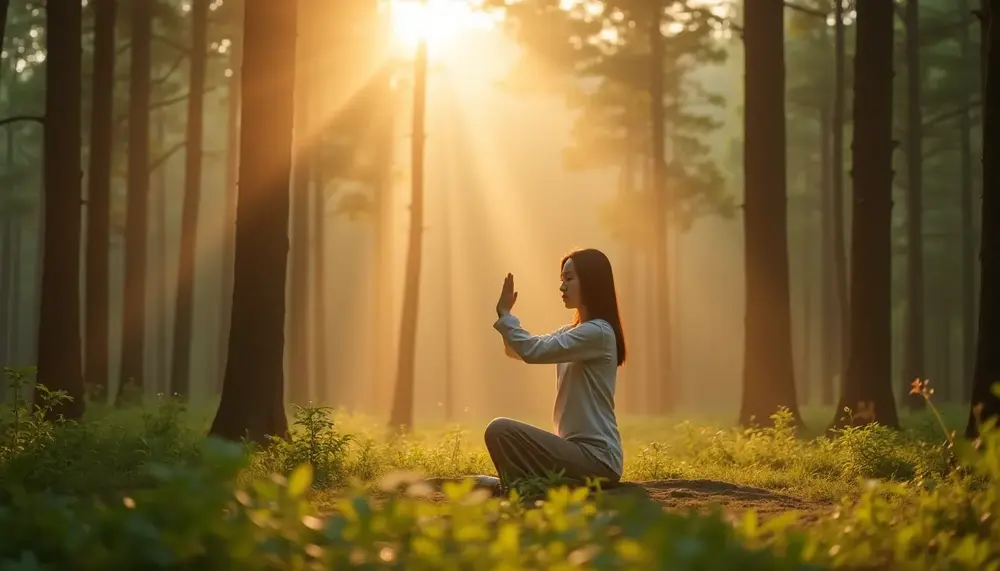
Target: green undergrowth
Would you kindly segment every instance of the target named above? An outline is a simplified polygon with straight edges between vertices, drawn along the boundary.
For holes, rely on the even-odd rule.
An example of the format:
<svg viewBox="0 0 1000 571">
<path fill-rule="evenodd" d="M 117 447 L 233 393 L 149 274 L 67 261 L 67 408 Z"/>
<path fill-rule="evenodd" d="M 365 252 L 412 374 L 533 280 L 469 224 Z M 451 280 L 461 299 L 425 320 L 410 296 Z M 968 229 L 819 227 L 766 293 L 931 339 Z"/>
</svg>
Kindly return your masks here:
<svg viewBox="0 0 1000 571">
<path fill-rule="evenodd" d="M 541 502 L 525 501 L 516 489 L 508 499 L 491 498 L 464 485 L 446 485 L 447 501 L 433 501 L 420 476 L 452 477 L 493 472 L 478 431 L 460 427 L 421 431 L 391 439 L 364 420 L 315 407 L 293 409 L 293 439 L 257 447 L 205 439 L 205 421 L 176 399 L 95 414 L 82 423 L 60 422 L 45 411 L 65 396 L 44 391 L 34 406 L 22 400 L 26 379 L 9 370 L 15 384 L 0 420 L 0 569 L 21 569 L 571 569 L 967 569 L 1000 571 L 1000 433 L 989 424 L 977 446 L 952 436 L 932 409 L 909 419 L 903 432 L 876 426 L 848 429 L 831 436 L 797 437 L 786 412 L 775 413 L 775 428 L 747 430 L 695 422 L 638 421 L 621 427 L 626 439 L 626 480 L 707 479 L 765 488 L 815 502 L 829 502 L 830 510 L 806 523 L 794 511 L 763 521 L 752 511 L 669 512 L 650 500 L 589 489 L 552 488 Z"/>
</svg>

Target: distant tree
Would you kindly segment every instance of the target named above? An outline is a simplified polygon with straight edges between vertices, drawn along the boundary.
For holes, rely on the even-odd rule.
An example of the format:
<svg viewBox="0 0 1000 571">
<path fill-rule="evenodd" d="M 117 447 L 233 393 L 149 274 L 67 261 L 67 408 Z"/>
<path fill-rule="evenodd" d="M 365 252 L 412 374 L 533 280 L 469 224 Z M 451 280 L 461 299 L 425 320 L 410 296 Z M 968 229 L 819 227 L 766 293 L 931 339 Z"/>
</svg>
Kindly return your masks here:
<svg viewBox="0 0 1000 571">
<path fill-rule="evenodd" d="M 892 157 L 894 0 L 868 0 L 858 3 L 855 62 L 853 163 L 855 207 L 852 218 L 851 263 L 851 306 L 849 364 L 842 381 L 840 400 L 833 423 L 838 426 L 850 422 L 877 422 L 890 426 L 898 426 L 891 374 L 891 259 Z M 853 418 L 845 417 L 844 408 L 851 408 Z"/>
<path fill-rule="evenodd" d="M 746 287 L 746 303 L 743 387 L 740 422 L 745 425 L 756 423 L 766 424 L 779 407 L 786 407 L 799 423 L 792 354 L 787 227 L 784 44 L 784 25 L 783 4 L 779 2 L 760 2 L 746 5 L 744 12 L 745 75 L 744 228 Z"/>
<path fill-rule="evenodd" d="M 38 368 L 37 381 L 52 390 L 63 390 L 72 398 L 51 412 L 72 420 L 81 418 L 85 408 L 80 331 L 80 277 L 82 137 L 81 101 L 82 97 L 82 8 L 80 2 L 48 2 L 46 8 L 47 37 L 44 156 L 45 233 L 38 343 Z"/>
<path fill-rule="evenodd" d="M 115 81 L 117 0 L 96 0 L 94 4 L 93 67 L 87 200 L 86 204 L 87 224 L 86 256 L 85 355 L 85 384 L 106 399 L 108 394 L 110 370 L 109 365 L 109 336 L 110 316 L 109 299 L 111 191 L 114 132 L 114 87 Z"/>
<path fill-rule="evenodd" d="M 1000 391 L 997 386 L 1000 381 L 1000 354 L 996 349 L 1000 344 L 1000 171 L 995 160 L 989 158 L 1000 155 L 1000 27 L 996 19 L 1000 11 L 1000 0 L 989 0 L 984 3 L 983 17 L 987 26 L 986 42 L 984 105 L 982 230 L 980 250 L 981 269 L 978 340 L 970 415 L 965 434 L 972 439 L 980 433 L 976 416 L 983 420 L 1000 418 Z"/>
<path fill-rule="evenodd" d="M 177 297 L 174 322 L 170 390 L 171 394 L 187 397 L 191 389 L 191 355 L 198 233 L 198 221 L 200 204 L 203 155 L 204 108 L 208 52 L 209 10 L 210 0 L 192 0 L 190 5 L 191 25 L 187 111 L 184 188 L 180 238 L 180 248 L 177 277 Z"/>
<path fill-rule="evenodd" d="M 228 359 L 220 405 L 210 433 L 233 441 L 246 437 L 255 442 L 264 442 L 268 435 L 285 437 L 288 430 L 283 404 L 284 382 L 284 336 L 290 190 L 297 28 L 297 1 L 245 0 L 244 45 L 239 178 L 242 182 L 238 199 L 234 277 L 229 355 L 239 355 L 238 359 Z"/>
<path fill-rule="evenodd" d="M 120 403 L 126 396 L 126 387 L 143 388 L 146 324 L 145 314 L 147 271 L 148 210 L 150 153 L 151 58 L 153 28 L 154 0 L 133 0 L 130 4 L 130 24 L 131 38 L 130 49 L 128 131 L 128 159 L 125 254 L 125 276 L 121 358 L 118 396 L 116 401 Z"/>
</svg>

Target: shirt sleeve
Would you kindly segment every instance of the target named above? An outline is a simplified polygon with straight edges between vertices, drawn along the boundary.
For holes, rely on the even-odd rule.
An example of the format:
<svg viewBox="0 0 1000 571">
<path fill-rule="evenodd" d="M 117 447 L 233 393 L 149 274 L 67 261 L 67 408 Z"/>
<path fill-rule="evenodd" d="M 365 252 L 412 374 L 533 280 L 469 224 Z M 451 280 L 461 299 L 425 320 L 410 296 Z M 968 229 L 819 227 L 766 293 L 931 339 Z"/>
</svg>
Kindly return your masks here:
<svg viewBox="0 0 1000 571">
<path fill-rule="evenodd" d="M 594 322 L 587 322 L 574 327 L 564 327 L 551 334 L 534 336 L 522 328 L 517 317 L 508 314 L 498 319 L 494 324 L 494 328 L 502 335 L 506 349 L 526 363 L 535 364 L 550 364 L 592 360 L 606 356 L 605 341 L 606 332 L 601 324 Z"/>
</svg>

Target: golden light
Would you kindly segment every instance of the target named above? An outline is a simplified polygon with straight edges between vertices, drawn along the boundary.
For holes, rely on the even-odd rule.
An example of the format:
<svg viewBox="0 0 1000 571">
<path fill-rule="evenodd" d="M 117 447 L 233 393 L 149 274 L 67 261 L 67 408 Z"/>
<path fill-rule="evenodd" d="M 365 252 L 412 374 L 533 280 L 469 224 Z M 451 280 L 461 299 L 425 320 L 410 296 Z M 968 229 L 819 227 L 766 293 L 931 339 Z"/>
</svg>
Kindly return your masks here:
<svg viewBox="0 0 1000 571">
<path fill-rule="evenodd" d="M 492 29 L 497 17 L 475 8 L 478 2 L 467 0 L 393 0 L 390 5 L 393 32 L 399 46 L 408 53 L 412 53 L 420 41 L 426 41 L 430 53 L 440 52 L 453 46 L 463 35 L 476 30 Z"/>
</svg>

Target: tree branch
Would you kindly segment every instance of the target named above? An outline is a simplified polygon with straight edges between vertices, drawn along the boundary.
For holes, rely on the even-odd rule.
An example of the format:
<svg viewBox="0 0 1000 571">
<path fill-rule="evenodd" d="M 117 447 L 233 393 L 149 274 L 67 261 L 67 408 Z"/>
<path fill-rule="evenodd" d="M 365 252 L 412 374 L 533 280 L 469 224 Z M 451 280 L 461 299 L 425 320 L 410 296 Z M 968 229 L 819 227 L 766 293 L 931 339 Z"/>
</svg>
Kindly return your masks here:
<svg viewBox="0 0 1000 571">
<path fill-rule="evenodd" d="M 26 121 L 35 122 L 40 124 L 44 124 L 44 116 L 20 115 L 18 116 L 13 116 L 1 119 L 0 120 L 0 126 L 4 126 L 18 122 Z"/>
<path fill-rule="evenodd" d="M 173 155 L 186 146 L 186 140 L 177 143 L 171 148 L 149 164 L 148 171 L 151 174 L 163 165 Z"/>
<path fill-rule="evenodd" d="M 150 112 L 163 107 L 167 107 L 186 100 L 190 95 L 190 93 L 185 93 L 174 97 L 151 103 L 148 109 Z M 129 113 L 125 113 L 117 118 L 117 123 L 119 124 L 129 119 Z M 204 90 L 203 95 L 219 89 L 218 85 L 208 87 Z"/>
<path fill-rule="evenodd" d="M 937 115 L 928 119 L 923 122 L 923 128 L 925 129 L 946 121 L 957 118 L 963 114 L 981 107 L 981 100 L 977 100 L 971 102 L 966 105 L 959 108 L 937 114 Z"/>
</svg>

